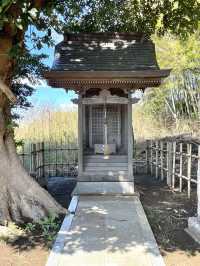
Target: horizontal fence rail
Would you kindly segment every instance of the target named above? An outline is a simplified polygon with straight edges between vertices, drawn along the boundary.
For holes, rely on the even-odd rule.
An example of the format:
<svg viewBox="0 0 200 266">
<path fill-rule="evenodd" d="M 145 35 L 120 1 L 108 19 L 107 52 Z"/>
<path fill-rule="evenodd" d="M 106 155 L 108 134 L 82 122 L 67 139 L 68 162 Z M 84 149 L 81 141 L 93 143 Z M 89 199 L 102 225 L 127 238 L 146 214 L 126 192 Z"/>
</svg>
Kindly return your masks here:
<svg viewBox="0 0 200 266">
<path fill-rule="evenodd" d="M 60 142 L 41 142 L 39 143 L 34 143 L 24 144 L 18 148 L 18 154 L 21 160 L 23 165 L 32 177 L 38 179 L 61 176 L 76 177 L 78 174 L 78 149 L 77 145 L 69 145 L 68 143 Z M 148 147 L 145 147 L 142 153 L 138 155 L 134 144 L 133 169 L 134 174 L 144 174 L 148 172 L 149 165 L 148 164 Z"/>
<path fill-rule="evenodd" d="M 188 198 L 190 198 L 192 186 L 196 187 L 197 183 L 197 177 L 200 170 L 200 144 L 191 142 L 193 141 L 173 140 L 162 139 L 160 140 L 155 140 L 147 141 L 147 162 L 150 172 L 152 176 L 154 175 L 156 179 L 166 180 L 167 184 L 174 190 L 178 189 L 181 193 L 184 187 L 187 189 Z"/>
</svg>

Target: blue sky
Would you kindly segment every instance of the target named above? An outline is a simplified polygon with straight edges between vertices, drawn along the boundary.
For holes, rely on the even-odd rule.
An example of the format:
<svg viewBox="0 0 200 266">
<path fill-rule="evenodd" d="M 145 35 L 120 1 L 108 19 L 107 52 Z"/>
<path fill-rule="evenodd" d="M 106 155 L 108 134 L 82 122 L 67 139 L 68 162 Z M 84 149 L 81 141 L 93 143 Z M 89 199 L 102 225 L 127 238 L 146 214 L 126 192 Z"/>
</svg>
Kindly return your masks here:
<svg viewBox="0 0 200 266">
<path fill-rule="evenodd" d="M 45 105 L 52 106 L 52 108 L 55 108 L 63 107 L 66 105 L 71 105 L 71 99 L 76 97 L 75 93 L 73 91 L 69 91 L 67 94 L 66 91 L 62 89 L 57 89 L 49 87 L 46 83 L 45 80 L 42 80 L 40 85 L 35 86 L 35 91 L 31 97 L 29 97 L 29 99 L 33 106 L 37 107 L 47 106 Z M 40 50 L 32 49 L 33 53 L 43 53 L 49 56 L 44 61 L 45 64 L 51 67 L 54 57 L 54 47 L 49 47 L 45 46 Z M 55 45 L 63 40 L 63 36 L 58 34 L 54 31 L 52 33 L 53 38 L 55 42 Z M 32 48 L 32 45 L 30 41 L 27 44 L 29 48 Z M 34 31 L 34 28 L 30 29 Z"/>
</svg>

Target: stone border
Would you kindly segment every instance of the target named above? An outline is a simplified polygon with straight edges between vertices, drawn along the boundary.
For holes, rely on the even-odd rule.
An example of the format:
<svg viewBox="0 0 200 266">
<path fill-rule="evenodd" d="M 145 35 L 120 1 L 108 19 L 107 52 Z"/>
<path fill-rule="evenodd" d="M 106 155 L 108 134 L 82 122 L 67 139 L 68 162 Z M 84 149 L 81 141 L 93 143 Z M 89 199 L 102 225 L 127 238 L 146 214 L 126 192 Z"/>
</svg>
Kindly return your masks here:
<svg viewBox="0 0 200 266">
<path fill-rule="evenodd" d="M 60 253 L 61 253 L 64 247 L 65 242 L 65 238 L 66 234 L 69 230 L 71 226 L 73 218 L 74 217 L 77 206 L 78 206 L 79 196 L 73 196 L 68 209 L 68 212 L 65 217 L 62 224 L 52 248 L 46 264 L 45 266 L 58 266 Z"/>
<path fill-rule="evenodd" d="M 193 239 L 194 240 L 199 244 L 200 244 L 200 219 L 199 221 L 198 217 L 189 217 L 188 220 L 188 226 L 189 227 L 185 228 L 185 232 L 187 232 Z"/>
<path fill-rule="evenodd" d="M 138 219 L 140 219 L 140 225 L 142 229 L 142 230 L 145 234 L 143 235 L 144 241 L 147 239 L 150 244 L 145 247 L 153 252 L 149 252 L 150 260 L 151 265 L 156 266 L 165 266 L 165 263 L 163 258 L 161 254 L 157 243 L 147 217 L 145 213 L 144 209 L 139 198 L 135 197 L 135 200 L 134 200 L 136 208 L 136 212 L 138 216 Z"/>
</svg>

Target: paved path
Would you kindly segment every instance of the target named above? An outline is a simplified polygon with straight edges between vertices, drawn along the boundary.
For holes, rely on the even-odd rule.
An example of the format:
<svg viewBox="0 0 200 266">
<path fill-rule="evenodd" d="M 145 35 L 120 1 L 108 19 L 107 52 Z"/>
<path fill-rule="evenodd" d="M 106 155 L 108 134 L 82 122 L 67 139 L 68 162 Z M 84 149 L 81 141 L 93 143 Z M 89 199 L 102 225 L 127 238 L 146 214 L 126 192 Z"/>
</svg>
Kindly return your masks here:
<svg viewBox="0 0 200 266">
<path fill-rule="evenodd" d="M 78 207 L 72 223 L 71 228 L 65 235 L 65 243 L 61 254 L 57 255 L 57 265 L 62 266 L 151 266 L 163 266 L 164 263 L 147 220 L 140 202 L 137 197 L 97 196 L 81 196 L 79 200 Z"/>
</svg>

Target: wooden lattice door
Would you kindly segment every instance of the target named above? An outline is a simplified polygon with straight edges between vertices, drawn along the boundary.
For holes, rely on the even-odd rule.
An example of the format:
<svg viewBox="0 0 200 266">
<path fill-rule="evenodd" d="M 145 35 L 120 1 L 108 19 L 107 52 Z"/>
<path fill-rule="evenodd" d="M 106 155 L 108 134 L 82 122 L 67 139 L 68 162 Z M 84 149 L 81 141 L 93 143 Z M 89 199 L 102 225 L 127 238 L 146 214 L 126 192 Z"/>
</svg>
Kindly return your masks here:
<svg viewBox="0 0 200 266">
<path fill-rule="evenodd" d="M 120 105 L 108 105 L 107 107 L 106 105 L 107 111 L 107 125 L 108 129 L 107 134 L 108 144 L 115 144 L 119 147 L 121 143 L 121 129 L 120 131 L 121 125 L 121 118 Z"/>
<path fill-rule="evenodd" d="M 90 141 L 92 148 L 94 144 L 103 144 L 104 142 L 104 110 L 102 105 L 94 105 L 96 106 L 91 106 L 90 113 Z"/>
<path fill-rule="evenodd" d="M 95 105 L 90 107 L 90 147 L 93 147 L 94 144 L 104 144 L 105 142 L 105 109 L 106 107 L 107 136 L 107 140 L 108 144 L 115 144 L 120 147 L 121 141 L 121 109 L 119 105 Z"/>
</svg>

